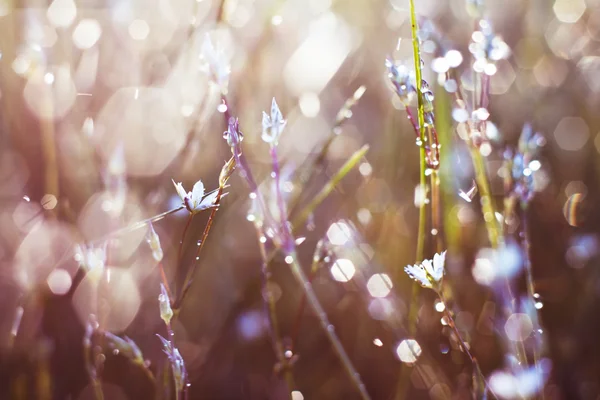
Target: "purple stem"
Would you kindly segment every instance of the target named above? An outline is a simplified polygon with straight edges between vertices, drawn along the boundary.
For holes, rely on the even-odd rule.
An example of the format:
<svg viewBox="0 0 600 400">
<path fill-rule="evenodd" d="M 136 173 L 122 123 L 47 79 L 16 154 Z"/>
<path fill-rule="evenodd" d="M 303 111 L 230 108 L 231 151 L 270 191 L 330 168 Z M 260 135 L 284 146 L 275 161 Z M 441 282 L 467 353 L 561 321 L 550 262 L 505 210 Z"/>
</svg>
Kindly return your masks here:
<svg viewBox="0 0 600 400">
<path fill-rule="evenodd" d="M 272 160 L 272 170 L 276 188 L 277 205 L 279 210 L 281 230 L 284 236 L 283 239 L 285 253 L 293 251 L 294 245 L 290 231 L 287 227 L 287 212 L 281 189 L 279 160 L 277 154 L 276 146 L 271 146 L 270 153 Z"/>
</svg>

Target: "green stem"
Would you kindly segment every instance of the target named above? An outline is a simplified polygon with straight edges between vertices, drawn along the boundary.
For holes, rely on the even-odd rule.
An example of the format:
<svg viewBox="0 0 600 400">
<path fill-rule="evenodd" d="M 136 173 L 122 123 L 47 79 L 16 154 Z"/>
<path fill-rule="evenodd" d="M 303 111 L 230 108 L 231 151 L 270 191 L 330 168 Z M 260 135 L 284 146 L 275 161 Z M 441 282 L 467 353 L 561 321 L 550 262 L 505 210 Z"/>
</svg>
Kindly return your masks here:
<svg viewBox="0 0 600 400">
<path fill-rule="evenodd" d="M 365 145 L 353 154 L 319 192 L 313 198 L 309 204 L 292 220 L 292 228 L 298 228 L 305 221 L 307 220 L 309 216 L 314 210 L 333 190 L 337 185 L 357 164 L 364 156 L 369 149 L 369 145 Z"/>
<path fill-rule="evenodd" d="M 483 157 L 478 148 L 471 144 L 471 152 L 475 174 L 476 181 L 480 195 L 482 210 L 490 245 L 495 250 L 503 244 L 503 239 L 501 234 L 499 225 L 496 219 L 496 213 L 490 189 Z"/>
<path fill-rule="evenodd" d="M 426 168 L 425 134 L 424 107 L 422 92 L 422 76 L 420 50 L 418 34 L 418 27 L 414 0 L 409 0 L 411 19 L 411 26 L 414 64 L 415 68 L 417 100 L 418 104 L 417 114 L 419 133 L 418 141 L 419 145 L 419 189 L 421 197 L 419 205 L 419 219 L 417 237 L 417 243 L 415 259 L 417 263 L 422 262 L 424 255 L 426 220 L 426 206 L 425 202 L 426 192 L 427 178 L 425 174 Z M 412 286 L 409 311 L 408 316 L 408 336 L 413 338 L 416 334 L 417 325 L 418 303 L 419 285 L 413 281 Z M 396 399 L 406 399 L 409 387 L 409 369 L 402 364 L 400 376 L 396 392 Z"/>
</svg>

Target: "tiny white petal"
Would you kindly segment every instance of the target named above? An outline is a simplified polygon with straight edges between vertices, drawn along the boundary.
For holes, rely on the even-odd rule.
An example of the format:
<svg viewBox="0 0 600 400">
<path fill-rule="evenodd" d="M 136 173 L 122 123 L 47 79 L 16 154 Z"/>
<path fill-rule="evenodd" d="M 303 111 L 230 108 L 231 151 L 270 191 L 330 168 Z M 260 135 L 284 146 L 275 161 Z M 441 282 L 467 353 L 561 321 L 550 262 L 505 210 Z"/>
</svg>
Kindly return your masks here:
<svg viewBox="0 0 600 400">
<path fill-rule="evenodd" d="M 432 261 L 428 259 L 424 260 L 423 260 L 421 264 L 428 275 L 432 277 L 433 278 L 435 274 Z"/>
<path fill-rule="evenodd" d="M 284 119 L 283 118 L 282 114 L 276 102 L 275 98 L 272 99 L 271 114 L 271 119 L 274 125 Z"/>
<path fill-rule="evenodd" d="M 269 116 L 263 111 L 262 123 L 263 135 L 263 140 L 268 141 L 264 138 L 266 134 L 267 136 L 268 134 L 269 129 L 271 126 L 271 120 Z"/>
<path fill-rule="evenodd" d="M 444 274 L 445 252 L 446 254 L 445 250 L 443 253 L 439 254 L 435 253 L 433 260 L 433 272 L 432 276 L 436 282 L 439 282 L 442 278 Z"/>
<path fill-rule="evenodd" d="M 409 265 L 405 267 L 405 272 L 413 279 L 420 283 L 422 287 L 428 288 L 432 288 L 431 282 L 429 280 L 427 274 L 421 265 Z"/>
<path fill-rule="evenodd" d="M 172 181 L 175 187 L 176 191 L 178 195 L 181 199 L 183 201 L 185 201 L 185 198 L 188 197 L 188 193 L 186 193 L 184 188 L 183 187 L 181 182 L 177 183 L 173 180 Z"/>
<path fill-rule="evenodd" d="M 209 208 L 215 205 L 215 202 L 217 197 L 218 191 L 213 191 L 205 196 L 198 204 L 195 210 L 199 211 L 202 210 Z"/>
<path fill-rule="evenodd" d="M 193 206 L 194 209 L 201 201 L 205 191 L 204 186 L 201 180 L 198 180 L 195 184 L 191 193 L 191 198 Z"/>
</svg>

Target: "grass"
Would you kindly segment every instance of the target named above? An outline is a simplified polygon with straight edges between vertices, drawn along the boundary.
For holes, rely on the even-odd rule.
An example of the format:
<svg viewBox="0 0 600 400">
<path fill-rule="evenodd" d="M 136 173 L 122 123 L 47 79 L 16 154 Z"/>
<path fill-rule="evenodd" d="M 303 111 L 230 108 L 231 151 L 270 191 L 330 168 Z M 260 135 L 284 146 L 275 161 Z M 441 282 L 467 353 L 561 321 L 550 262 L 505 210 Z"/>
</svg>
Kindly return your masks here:
<svg viewBox="0 0 600 400">
<path fill-rule="evenodd" d="M 534 143 L 511 148 L 510 143 L 492 143 L 487 134 L 491 97 L 491 78 L 500 59 L 492 49 L 502 48 L 503 41 L 485 20 L 474 19 L 475 31 L 468 46 L 472 56 L 462 64 L 436 70 L 435 100 L 424 77 L 426 65 L 422 38 L 431 33 L 420 27 L 414 0 L 409 0 L 412 65 L 401 70 L 395 59 L 386 62 L 394 90 L 415 134 L 418 151 L 417 216 L 417 226 L 409 228 L 416 247 L 406 271 L 413 280 L 408 291 L 406 277 L 388 281 L 380 277 L 388 292 L 382 300 L 369 278 L 374 276 L 371 265 L 353 265 L 352 273 L 343 272 L 349 285 L 338 284 L 320 273 L 336 261 L 319 257 L 322 249 L 337 246 L 332 256 L 352 258 L 353 253 L 327 234 L 307 228 L 307 221 L 336 197 L 339 186 L 353 187 L 371 178 L 357 177 L 356 168 L 367 159 L 376 159 L 380 147 L 377 138 L 370 145 L 358 143 L 345 129 L 355 111 L 360 114 L 363 94 L 375 84 L 365 83 L 345 101 L 334 119 L 326 121 L 333 128 L 289 178 L 281 175 L 284 164 L 279 147 L 293 128 L 293 112 L 288 123 L 274 98 L 269 113 L 263 113 L 262 136 L 253 124 L 253 104 L 234 112 L 234 106 L 248 81 L 230 91 L 222 80 L 231 78 L 227 56 L 212 44 L 205 48 L 210 89 L 220 97 L 219 110 L 214 113 L 226 128 L 223 141 L 213 147 L 232 154 L 220 169 L 216 190 L 208 193 L 173 189 L 158 202 L 163 206 L 167 197 L 178 195 L 180 201 L 169 209 L 82 243 L 77 257 L 80 272 L 68 294 L 77 290 L 83 277 L 93 281 L 92 306 L 84 324 L 83 361 L 91 388 L 96 400 L 106 399 L 108 356 L 123 357 L 144 376 L 158 398 L 182 400 L 204 396 L 189 385 L 196 379 L 197 365 L 189 352 L 190 343 L 181 314 L 184 307 L 196 313 L 207 305 L 191 301 L 199 273 L 236 233 L 232 228 L 215 229 L 221 218 L 243 214 L 247 220 L 235 221 L 236 227 L 252 223 L 256 237 L 251 239 L 261 261 L 252 264 L 260 278 L 260 299 L 272 352 L 264 359 L 274 359 L 273 386 L 283 387 L 281 397 L 296 400 L 301 390 L 320 399 L 329 389 L 311 389 L 304 370 L 333 364 L 341 373 L 320 379 L 338 387 L 332 396 L 356 396 L 362 399 L 383 398 L 361 357 L 380 350 L 356 351 L 366 344 L 381 347 L 394 362 L 386 398 L 411 399 L 417 391 L 415 381 L 434 388 L 422 371 L 435 370 L 435 380 L 457 390 L 456 375 L 439 367 L 439 351 L 430 349 L 433 326 L 436 339 L 454 346 L 453 361 L 474 378 L 467 389 L 473 398 L 507 398 L 506 379 L 512 379 L 515 398 L 542 398 L 547 375 L 542 337 L 536 335 L 541 329 L 541 319 L 536 310 L 527 309 L 527 304 L 537 304 L 536 282 L 531 263 L 531 245 L 526 212 L 535 193 L 530 162 L 542 160 Z M 114 243 L 138 234 L 148 230 L 147 243 L 158 271 L 151 272 L 159 305 L 155 313 L 165 324 L 152 329 L 154 344 L 163 351 L 157 356 L 122 333 L 104 329 L 112 264 L 122 262 Z M 461 317 L 469 313 L 459 301 L 460 280 L 474 279 L 486 302 L 493 302 L 504 312 L 496 314 L 493 325 L 506 328 L 495 333 L 505 359 L 516 359 L 517 363 L 496 364 L 485 370 L 479 360 L 478 335 Z M 44 120 L 40 127 L 44 166 L 43 191 L 58 196 L 66 192 L 61 176 L 58 130 L 53 122 Z M 373 304 L 405 318 L 385 318 L 368 326 L 369 340 L 359 334 L 354 344 L 333 315 L 340 312 L 372 315 Z M 460 203 L 452 181 L 453 159 L 460 148 L 467 149 L 478 194 Z M 477 211 L 488 240 L 475 241 L 474 260 L 461 256 L 462 230 L 467 223 L 459 221 L 460 210 Z M 181 232 L 169 233 L 178 238 L 176 249 L 163 249 L 153 225 L 174 217 L 177 212 L 188 213 Z M 505 190 L 501 203 L 491 188 L 493 172 L 487 156 L 500 153 L 510 154 L 504 161 Z M 11 352 L 29 331 L 21 331 L 22 318 L 34 309 L 23 304 L 13 319 L 7 347 Z M 527 316 L 532 328 L 526 338 L 516 340 L 510 328 L 514 316 Z M 326 179 L 322 179 L 338 144 L 345 152 L 350 147 L 356 149 Z M 316 337 L 324 340 L 331 359 L 309 352 L 303 345 Z M 522 258 L 516 273 L 502 269 L 513 243 Z M 283 310 L 271 288 L 278 286 L 285 289 L 283 296 L 298 294 Z M 445 322 L 433 324 L 427 310 L 434 297 Z M 216 11 L 218 23 L 227 25 L 231 6 L 221 1 Z M 123 172 L 115 178 L 129 190 L 141 185 Z M 310 268 L 304 265 L 304 251 L 313 241 L 317 243 Z M 223 201 L 228 192 L 248 194 L 250 200 L 233 202 Z M 56 257 L 53 271 L 73 257 L 72 248 Z M 385 260 L 385 250 L 375 249 L 366 259 L 374 263 Z M 536 375 L 531 392 L 521 391 L 532 367 Z M 181 154 L 193 154 L 194 135 L 188 135 Z M 347 235 L 368 240 L 368 222 L 361 233 L 354 227 Z M 472 76 L 472 90 L 460 86 L 462 71 Z M 249 137 L 261 137 L 268 152 L 243 136 L 242 124 Z M 315 321 L 300 329 L 307 306 Z M 120 227 L 125 211 L 119 210 L 109 217 Z M 400 341 L 411 339 L 410 354 L 402 354 Z M 198 243 L 191 257 L 184 251 L 187 242 Z M 339 290 L 344 300 L 333 308 L 331 299 Z M 287 18 L 285 4 L 274 4 L 282 19 Z M 258 148 L 265 164 L 247 156 Z M 525 291 L 518 290 L 519 272 L 524 272 Z M 326 226 L 334 220 L 330 210 L 323 212 Z M 441 44 L 435 59 L 447 62 Z M 325 280 L 332 293 L 316 290 Z M 448 81 L 454 81 L 458 87 L 445 93 Z M 449 247 L 447 266 L 439 257 Z M 292 282 L 279 281 L 282 269 Z M 406 300 L 406 311 L 392 299 Z M 456 109 L 467 115 L 462 119 L 455 116 Z M 514 166 L 522 159 L 527 160 L 519 169 Z M 200 5 L 195 3 L 192 9 L 198 15 Z M 209 236 L 217 250 L 209 249 Z M 188 36 L 197 42 L 193 28 Z M 390 270 L 404 267 L 394 262 Z M 326 182 L 314 191 L 315 182 Z M 468 365 L 458 363 L 464 355 Z M 389 209 L 400 203 L 389 201 Z M 397 185 L 416 186 L 402 181 Z M 98 165 L 102 172 L 110 166 Z M 184 159 L 173 163 L 184 166 Z M 151 357 L 157 365 L 146 363 Z M 463 136 L 454 133 L 461 127 Z"/>
</svg>

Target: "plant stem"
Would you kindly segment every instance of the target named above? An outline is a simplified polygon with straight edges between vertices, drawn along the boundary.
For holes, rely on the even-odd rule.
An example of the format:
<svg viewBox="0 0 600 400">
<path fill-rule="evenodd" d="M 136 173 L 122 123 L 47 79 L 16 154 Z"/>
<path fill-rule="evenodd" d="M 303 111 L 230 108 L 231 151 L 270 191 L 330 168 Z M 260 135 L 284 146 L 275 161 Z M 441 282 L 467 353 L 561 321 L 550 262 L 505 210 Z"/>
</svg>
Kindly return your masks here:
<svg viewBox="0 0 600 400">
<path fill-rule="evenodd" d="M 178 252 L 176 265 L 179 269 L 181 267 L 182 259 L 183 244 L 185 239 L 186 234 L 193 219 L 194 214 L 190 212 L 186 223 L 181 236 L 178 248 Z"/>
<path fill-rule="evenodd" d="M 422 261 L 424 256 L 425 235 L 426 225 L 426 206 L 425 202 L 426 194 L 426 155 L 425 144 L 426 138 L 425 134 L 424 107 L 422 91 L 422 77 L 420 48 L 418 34 L 418 27 L 414 0 L 409 0 L 414 63 L 416 80 L 416 88 L 418 105 L 417 112 L 418 121 L 419 163 L 419 189 L 423 197 L 420 199 L 419 208 L 419 217 L 416 252 L 415 259 L 417 263 Z M 417 323 L 419 285 L 413 281 L 412 286 L 409 310 L 408 315 L 408 335 L 413 338 L 416 334 Z M 406 398 L 408 391 L 408 368 L 402 364 L 396 392 L 396 399 L 402 399 Z"/>
<path fill-rule="evenodd" d="M 272 163 L 272 170 L 275 187 L 277 205 L 279 210 L 280 218 L 280 222 L 279 220 L 280 227 L 278 231 L 280 230 L 284 236 L 281 240 L 285 243 L 293 243 L 293 237 L 291 236 L 291 232 L 287 227 L 287 211 L 286 207 L 281 190 L 281 182 L 279 162 L 277 154 L 276 146 L 270 146 L 270 152 Z"/>
<path fill-rule="evenodd" d="M 303 294 L 294 320 L 295 321 L 292 329 L 291 340 L 293 345 L 295 345 L 299 334 L 302 318 L 306 304 L 306 296 L 307 295 Z M 322 250 L 324 243 L 321 239 L 317 244 L 314 253 L 310 272 L 309 273 L 308 280 L 311 284 L 318 270 L 319 264 L 321 260 L 319 256 Z"/>
<path fill-rule="evenodd" d="M 526 273 L 526 283 L 528 294 L 534 303 L 535 305 L 535 291 L 531 266 L 531 258 L 530 245 L 527 221 L 525 213 L 527 209 L 526 205 L 522 207 L 523 216 L 522 214 L 522 223 L 523 241 L 522 245 L 525 256 L 524 265 Z M 537 337 L 533 347 L 533 357 L 536 368 L 541 375 L 542 372 L 539 363 L 539 355 L 538 342 Z M 539 334 L 540 324 L 539 310 L 536 307 L 535 312 L 535 321 L 533 321 L 534 330 L 534 334 Z M 540 394 L 542 400 L 545 398 L 543 389 Z"/>
<path fill-rule="evenodd" d="M 59 193 L 59 172 L 56 147 L 56 134 L 54 122 L 51 116 L 54 112 L 54 106 L 50 88 L 46 87 L 41 90 L 42 105 L 44 110 L 49 116 L 40 120 L 40 129 L 42 146 L 45 165 L 44 183 L 45 189 L 45 193 L 53 194 L 56 198 L 60 198 Z M 53 215 L 57 210 L 52 210 L 49 215 Z"/>
<path fill-rule="evenodd" d="M 154 216 L 134 223 L 121 229 L 116 230 L 109 233 L 101 237 L 90 242 L 91 245 L 95 245 L 100 244 L 113 237 L 118 236 L 129 233 L 146 226 L 153 222 L 160 220 L 164 218 L 169 215 L 181 210 L 186 207 L 182 204 L 181 206 L 174 208 Z"/>
<path fill-rule="evenodd" d="M 434 238 L 435 248 L 435 252 L 439 253 L 443 250 L 442 247 L 441 224 L 440 189 L 440 182 L 438 170 L 432 169 L 430 177 L 431 195 L 431 202 L 432 224 L 432 234 Z"/>
<path fill-rule="evenodd" d="M 211 208 L 211 213 L 204 230 L 200 239 L 200 244 L 197 248 L 196 254 L 191 266 L 188 271 L 183 282 L 181 293 L 175 301 L 173 305 L 173 310 L 174 312 L 180 308 L 182 303 L 190 288 L 193 278 L 194 273 L 198 264 L 199 256 L 203 248 L 215 218 L 223 191 L 224 187 L 219 187 L 217 190 L 217 194 L 215 200 L 215 207 Z"/>
<path fill-rule="evenodd" d="M 479 149 L 472 145 L 471 146 L 471 152 L 475 174 L 476 181 L 480 195 L 482 210 L 490 244 L 493 249 L 497 249 L 503 242 L 502 236 L 497 222 L 495 209 L 488 181 L 484 159 Z"/>
<path fill-rule="evenodd" d="M 265 245 L 260 239 L 262 235 L 260 229 L 256 226 L 256 231 L 262 260 L 263 292 L 263 297 L 269 318 L 269 323 L 272 341 L 274 350 L 285 381 L 288 387 L 287 393 L 291 400 L 291 393 L 294 387 L 294 382 L 291 368 L 285 356 L 284 346 L 279 328 L 276 310 L 276 304 L 275 299 L 271 292 L 270 286 L 271 280 L 271 273 L 269 269 L 269 262 L 267 256 Z"/>
<path fill-rule="evenodd" d="M 419 204 L 419 221 L 417 237 L 417 244 L 415 260 L 417 263 L 422 261 L 424 254 L 426 219 L 426 185 L 427 185 L 425 172 L 426 168 L 425 134 L 424 107 L 422 92 L 422 78 L 420 49 L 418 35 L 418 28 L 414 0 L 410 0 L 411 24 L 413 51 L 416 79 L 416 87 L 418 103 L 418 116 L 419 138 L 420 143 L 419 148 L 419 180 L 420 190 L 423 196 Z M 409 314 L 409 334 L 414 335 L 416 332 L 416 318 L 418 294 L 418 283 L 413 283 L 411 303 Z"/>
<path fill-rule="evenodd" d="M 310 215 L 314 210 L 333 190 L 337 185 L 356 165 L 359 162 L 369 149 L 369 145 L 365 145 L 360 149 L 354 153 L 334 175 L 330 180 L 313 198 L 310 202 L 292 221 L 292 226 L 296 228 L 300 226 L 303 222 L 307 220 Z"/>
<path fill-rule="evenodd" d="M 487 390 L 491 393 L 497 398 L 496 394 L 493 392 L 488 383 L 480 368 L 479 364 L 477 360 L 470 351 L 469 347 L 466 343 L 459 331 L 448 307 L 441 292 L 442 291 L 435 290 L 438 296 L 440 301 L 444 306 L 444 313 L 448 320 L 448 324 L 455 334 L 460 346 L 462 351 L 467 355 L 478 375 L 481 381 L 485 385 L 484 390 L 488 389 Z"/>
<path fill-rule="evenodd" d="M 368 400 L 370 397 L 360 376 L 354 367 L 340 340 L 335 332 L 334 326 L 329 322 L 328 318 L 302 268 L 297 260 L 297 256 L 294 249 L 286 255 L 286 262 L 290 265 L 292 272 L 298 283 L 303 289 L 308 303 L 317 317 L 319 322 L 345 370 L 363 400 Z"/>
</svg>

